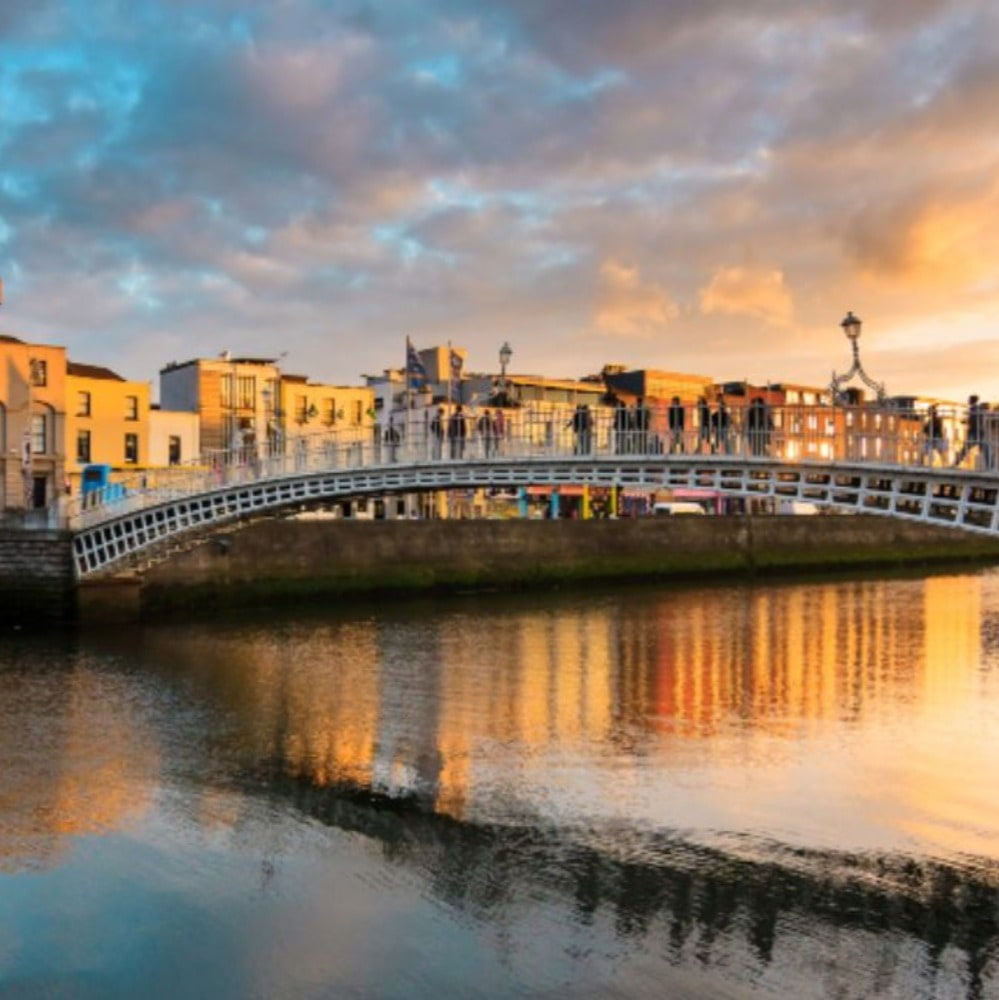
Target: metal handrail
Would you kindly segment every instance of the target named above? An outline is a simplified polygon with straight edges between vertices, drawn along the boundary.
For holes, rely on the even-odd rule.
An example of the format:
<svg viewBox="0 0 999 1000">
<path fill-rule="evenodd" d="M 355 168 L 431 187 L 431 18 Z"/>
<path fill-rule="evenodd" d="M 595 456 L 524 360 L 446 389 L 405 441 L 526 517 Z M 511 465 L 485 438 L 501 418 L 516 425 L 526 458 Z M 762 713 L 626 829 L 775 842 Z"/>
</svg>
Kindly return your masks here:
<svg viewBox="0 0 999 1000">
<path fill-rule="evenodd" d="M 844 464 L 923 469 L 954 466 L 994 476 L 999 456 L 999 412 L 939 408 L 937 425 L 929 426 L 927 413 L 869 406 L 746 405 L 722 410 L 691 405 L 579 409 L 497 409 L 470 411 L 444 408 L 439 431 L 432 411 L 413 411 L 399 423 L 283 437 L 230 449 L 207 451 L 192 462 L 134 473 L 93 494 L 61 498 L 57 521 L 78 529 L 171 501 L 231 486 L 323 472 L 444 464 L 499 463 L 562 460 L 617 462 L 661 460 L 666 464 L 708 458 L 735 462 Z"/>
</svg>

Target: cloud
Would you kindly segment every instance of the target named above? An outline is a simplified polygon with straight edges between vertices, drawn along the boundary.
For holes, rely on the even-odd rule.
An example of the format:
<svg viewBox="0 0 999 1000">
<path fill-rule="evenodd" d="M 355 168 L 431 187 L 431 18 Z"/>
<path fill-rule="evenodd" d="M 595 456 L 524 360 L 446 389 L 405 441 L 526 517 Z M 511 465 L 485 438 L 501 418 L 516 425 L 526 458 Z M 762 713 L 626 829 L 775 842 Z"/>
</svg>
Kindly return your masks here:
<svg viewBox="0 0 999 1000">
<path fill-rule="evenodd" d="M 600 267 L 600 285 L 593 322 L 594 328 L 601 333 L 623 338 L 647 337 L 660 331 L 679 315 L 679 307 L 658 283 L 642 281 L 638 269 L 614 260 L 606 260 Z"/>
<path fill-rule="evenodd" d="M 4 327 L 19 335 L 72 344 L 75 358 L 121 368 L 123 358 L 140 369 L 125 373 L 138 378 L 211 347 L 266 354 L 292 346 L 295 368 L 347 381 L 391 363 L 408 332 L 424 345 L 450 338 L 493 366 L 497 345 L 511 337 L 522 369 L 568 375 L 598 369 L 614 353 L 613 361 L 706 372 L 824 380 L 842 355 L 838 322 L 848 307 L 865 316 L 865 351 L 877 348 L 879 332 L 905 330 L 932 315 L 940 329 L 976 316 L 984 334 L 999 307 L 999 283 L 990 268 L 999 247 L 987 223 L 999 213 L 999 8 L 992 0 L 403 0 L 388 7 L 369 3 L 327 3 L 326 0 L 94 0 L 91 4 L 7 2 L 0 13 L 0 272 L 7 282 Z M 889 374 L 896 354 L 918 355 L 903 338 L 877 359 Z M 896 370 L 918 383 L 918 371 L 898 359 Z M 719 266 L 732 261 L 766 261 L 766 266 Z M 749 326 L 767 332 L 751 344 Z"/>
<path fill-rule="evenodd" d="M 717 271 L 706 286 L 699 291 L 700 307 L 703 313 L 751 317 L 772 325 L 785 326 L 791 322 L 794 310 L 792 296 L 785 282 L 784 274 L 779 270 L 748 269 L 741 267 L 724 267 Z"/>
<path fill-rule="evenodd" d="M 999 253 L 999 237 L 992 222 L 999 214 L 999 186 L 993 181 L 984 189 L 929 192 L 857 217 L 848 230 L 846 247 L 857 267 L 873 282 L 957 292 L 969 290 L 995 277 L 994 261 Z"/>
</svg>

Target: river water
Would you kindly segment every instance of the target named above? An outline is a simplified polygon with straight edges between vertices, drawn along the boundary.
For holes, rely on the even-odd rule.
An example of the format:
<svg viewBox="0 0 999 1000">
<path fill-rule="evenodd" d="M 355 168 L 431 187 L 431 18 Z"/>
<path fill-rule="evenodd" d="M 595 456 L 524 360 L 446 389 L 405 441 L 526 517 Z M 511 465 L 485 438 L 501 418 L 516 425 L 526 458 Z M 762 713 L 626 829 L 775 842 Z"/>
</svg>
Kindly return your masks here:
<svg viewBox="0 0 999 1000">
<path fill-rule="evenodd" d="M 7 633 L 0 645 L 0 997 L 898 997 L 999 997 L 999 572 L 965 575 L 456 598 L 43 637 Z"/>
</svg>

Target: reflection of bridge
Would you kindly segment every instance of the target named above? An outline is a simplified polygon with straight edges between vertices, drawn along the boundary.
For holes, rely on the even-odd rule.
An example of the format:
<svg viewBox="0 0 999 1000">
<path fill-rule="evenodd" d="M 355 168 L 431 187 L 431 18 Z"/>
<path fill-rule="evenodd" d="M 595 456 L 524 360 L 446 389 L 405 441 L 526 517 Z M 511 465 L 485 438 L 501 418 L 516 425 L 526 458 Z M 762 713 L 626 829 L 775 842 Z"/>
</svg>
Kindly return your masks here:
<svg viewBox="0 0 999 1000">
<path fill-rule="evenodd" d="M 674 967 L 693 960 L 700 968 L 723 967 L 733 958 L 732 940 L 746 943 L 760 966 L 781 962 L 786 970 L 800 960 L 807 969 L 821 940 L 833 940 L 851 960 L 833 964 L 824 974 L 860 983 L 870 975 L 870 993 L 892 976 L 892 962 L 907 963 L 912 991 L 932 993 L 947 951 L 960 956 L 966 997 L 985 997 L 997 976 L 992 957 L 999 928 L 995 881 L 985 870 L 904 856 L 813 851 L 742 837 L 710 846 L 686 839 L 679 831 L 665 830 L 627 836 L 589 826 L 584 830 L 458 821 L 434 812 L 419 795 L 395 800 L 362 786 L 319 786 L 302 777 L 289 777 L 277 760 L 272 768 L 252 775 L 251 791 L 289 802 L 324 824 L 379 842 L 393 861 L 433 875 L 434 892 L 450 906 L 474 911 L 482 919 L 505 923 L 518 896 L 548 897 L 572 908 L 572 919 L 582 925 L 599 923 L 600 913 L 612 915 L 615 936 L 666 954 Z M 890 938 L 912 943 L 910 958 L 895 958 L 879 943 Z"/>
<path fill-rule="evenodd" d="M 926 440 L 921 419 L 892 409 L 793 406 L 771 409 L 754 420 L 734 410 L 722 427 L 697 425 L 695 413 L 687 411 L 682 427 L 670 423 L 668 411 L 651 411 L 638 427 L 622 424 L 611 410 L 567 422 L 550 414 L 514 411 L 502 424 L 480 432 L 471 419 L 436 436 L 425 421 L 405 429 L 400 442 L 358 438 L 358 432 L 322 434 L 296 440 L 293 445 L 244 448 L 203 458 L 199 465 L 148 471 L 106 498 L 90 496 L 86 507 L 75 500 L 63 514 L 74 535 L 75 567 L 78 577 L 116 567 L 140 553 L 147 555 L 177 538 L 243 518 L 345 499 L 455 489 L 569 485 L 653 490 L 700 489 L 731 497 L 806 501 L 816 505 L 910 519 L 999 536 L 999 475 L 994 466 L 996 449 L 984 440 L 958 442 L 953 437 L 960 424 L 954 417 L 950 439 Z"/>
</svg>

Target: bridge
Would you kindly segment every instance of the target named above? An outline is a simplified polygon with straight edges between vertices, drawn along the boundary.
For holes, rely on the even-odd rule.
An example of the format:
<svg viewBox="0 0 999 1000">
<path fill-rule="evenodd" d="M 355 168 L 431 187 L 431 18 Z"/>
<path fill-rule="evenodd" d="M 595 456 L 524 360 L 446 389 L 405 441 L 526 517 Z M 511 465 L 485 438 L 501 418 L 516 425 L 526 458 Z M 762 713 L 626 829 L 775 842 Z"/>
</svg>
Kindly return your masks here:
<svg viewBox="0 0 999 1000">
<path fill-rule="evenodd" d="M 710 426 L 688 408 L 682 418 L 661 408 L 627 423 L 614 411 L 574 414 L 510 410 L 483 430 L 472 417 L 439 429 L 420 411 L 388 439 L 376 430 L 329 432 L 205 455 L 193 464 L 147 471 L 101 493 L 64 499 L 54 517 L 73 533 L 73 559 L 78 579 L 152 559 L 174 545 L 238 520 L 350 499 L 462 489 L 578 486 L 643 490 L 697 489 L 716 492 L 719 496 L 806 502 L 825 508 L 901 518 L 997 536 L 999 532 L 999 480 L 991 434 L 965 433 L 966 415 L 948 414 L 942 433 L 927 436 L 925 417 L 887 407 L 785 406 L 754 415 L 735 410 Z"/>
</svg>

